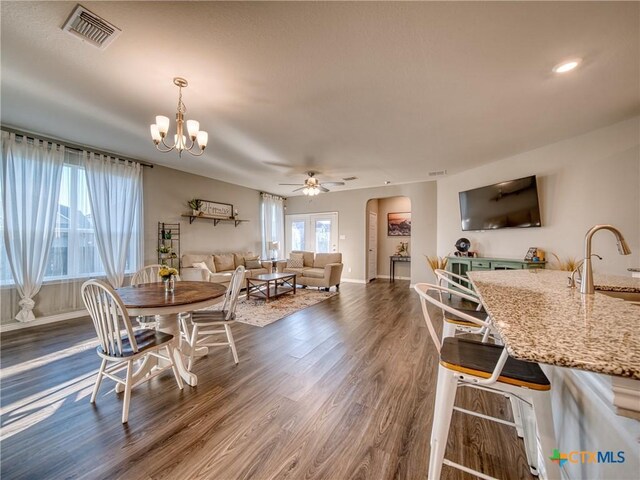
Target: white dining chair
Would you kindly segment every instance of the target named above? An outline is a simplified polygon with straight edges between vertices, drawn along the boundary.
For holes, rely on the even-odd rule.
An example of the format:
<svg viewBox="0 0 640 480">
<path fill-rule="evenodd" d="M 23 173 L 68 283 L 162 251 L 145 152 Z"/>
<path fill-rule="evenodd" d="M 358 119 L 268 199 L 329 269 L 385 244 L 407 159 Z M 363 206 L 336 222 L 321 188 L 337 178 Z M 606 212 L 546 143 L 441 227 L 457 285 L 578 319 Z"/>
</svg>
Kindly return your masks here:
<svg viewBox="0 0 640 480">
<path fill-rule="evenodd" d="M 147 265 L 135 272 L 130 281 L 131 286 L 135 286 L 143 284 L 159 283 L 163 282 L 159 275 L 159 271 L 163 266 L 159 264 L 153 264 L 151 265 Z M 159 324 L 159 320 L 156 315 L 152 317 L 138 316 L 136 319 L 140 326 L 144 328 L 158 328 Z M 176 281 L 180 280 L 179 275 L 176 275 Z"/>
<path fill-rule="evenodd" d="M 494 478 L 444 458 L 453 410 L 514 427 L 523 433 L 525 448 L 531 472 L 537 476 L 540 466 L 538 458 L 538 442 L 544 455 L 543 462 L 546 478 L 560 479 L 559 466 L 551 461 L 547 452 L 552 452 L 556 446 L 550 396 L 550 383 L 538 364 L 515 359 L 509 356 L 506 347 L 452 336 L 439 338 L 436 332 L 435 323 L 427 304 L 450 310 L 456 310 L 439 302 L 438 293 L 443 287 L 419 282 L 414 288 L 419 295 L 425 320 L 429 333 L 439 355 L 438 378 L 430 444 L 431 448 L 429 464 L 428 479 L 439 480 L 443 464 L 486 479 Z M 461 387 L 469 387 L 496 393 L 517 401 L 512 401 L 514 422 L 505 420 L 455 406 L 456 391 Z M 456 315 L 464 317 L 464 312 L 457 310 Z M 526 428 L 521 424 L 523 418 L 526 423 Z"/>
<path fill-rule="evenodd" d="M 173 360 L 172 343 L 174 336 L 160 331 L 145 329 L 134 331 L 125 307 L 117 294 L 109 284 L 99 280 L 88 280 L 81 286 L 81 296 L 93 322 L 99 341 L 97 352 L 102 361 L 90 401 L 94 404 L 103 377 L 107 377 L 124 386 L 124 400 L 122 416 L 122 423 L 127 423 L 132 386 L 133 365 L 136 361 L 143 360 L 148 356 L 154 356 L 166 362 L 166 366 L 156 369 L 143 380 L 146 381 L 171 368 L 179 388 L 183 389 L 183 383 Z M 114 374 L 126 369 L 124 379 Z M 162 349 L 167 355 L 161 354 Z"/>
<path fill-rule="evenodd" d="M 224 297 L 224 300 L 220 309 L 216 310 L 202 310 L 192 312 L 190 317 L 192 328 L 189 341 L 190 351 L 188 366 L 188 370 L 191 370 L 195 355 L 196 349 L 200 347 L 223 346 L 229 346 L 232 352 L 235 364 L 239 364 L 239 360 L 231 329 L 231 325 L 235 322 L 235 312 L 238 301 L 239 294 L 243 284 L 245 271 L 244 266 L 238 266 L 234 272 Z M 227 342 L 216 342 L 212 341 L 212 336 L 226 334 Z"/>
</svg>

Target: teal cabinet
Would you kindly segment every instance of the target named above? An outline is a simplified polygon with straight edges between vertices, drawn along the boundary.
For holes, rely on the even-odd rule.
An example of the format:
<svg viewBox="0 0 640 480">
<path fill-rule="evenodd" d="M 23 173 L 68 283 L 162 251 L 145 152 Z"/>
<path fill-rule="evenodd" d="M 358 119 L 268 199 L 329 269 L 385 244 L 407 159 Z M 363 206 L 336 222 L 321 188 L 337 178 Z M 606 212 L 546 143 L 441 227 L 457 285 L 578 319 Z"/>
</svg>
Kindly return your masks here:
<svg viewBox="0 0 640 480">
<path fill-rule="evenodd" d="M 466 257 L 448 256 L 448 265 L 447 269 L 453 273 L 463 276 L 469 271 L 498 270 L 511 270 L 545 268 L 546 262 L 535 262 L 522 260 L 482 257 Z"/>
</svg>

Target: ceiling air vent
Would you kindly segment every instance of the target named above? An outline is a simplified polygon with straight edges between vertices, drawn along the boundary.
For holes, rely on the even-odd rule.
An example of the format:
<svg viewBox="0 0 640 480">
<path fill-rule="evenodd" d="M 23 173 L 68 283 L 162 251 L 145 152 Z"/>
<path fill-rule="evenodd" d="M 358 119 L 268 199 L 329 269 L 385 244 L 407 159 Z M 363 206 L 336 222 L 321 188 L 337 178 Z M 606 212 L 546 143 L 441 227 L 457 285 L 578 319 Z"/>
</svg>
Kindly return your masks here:
<svg viewBox="0 0 640 480">
<path fill-rule="evenodd" d="M 442 170 L 438 171 L 432 171 L 427 174 L 431 177 L 442 176 L 443 176 L 447 174 L 447 170 Z"/>
<path fill-rule="evenodd" d="M 351 177 L 346 177 L 341 180 L 345 181 L 352 181 L 357 179 L 357 177 L 353 176 Z"/>
<path fill-rule="evenodd" d="M 62 28 L 65 31 L 101 49 L 105 49 L 112 41 L 119 36 L 121 30 L 78 4 L 69 17 Z"/>
</svg>

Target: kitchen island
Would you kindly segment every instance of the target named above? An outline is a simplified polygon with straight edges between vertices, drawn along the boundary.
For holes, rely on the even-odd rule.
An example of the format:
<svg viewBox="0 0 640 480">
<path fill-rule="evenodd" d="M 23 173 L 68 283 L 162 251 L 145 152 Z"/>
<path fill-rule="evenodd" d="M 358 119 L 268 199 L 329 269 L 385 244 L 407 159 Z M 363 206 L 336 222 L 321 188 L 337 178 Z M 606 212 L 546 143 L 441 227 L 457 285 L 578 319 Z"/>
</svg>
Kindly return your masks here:
<svg viewBox="0 0 640 480">
<path fill-rule="evenodd" d="M 640 306 L 608 295 L 612 293 L 640 294 L 640 278 L 606 275 L 594 276 L 595 289 L 608 292 L 583 295 L 577 289 L 568 287 L 568 272 L 543 270 L 468 272 L 472 283 L 510 355 L 518 359 L 540 363 L 552 384 L 552 402 L 557 441 L 560 451 L 624 451 L 626 456 L 623 464 L 597 463 L 566 463 L 562 469 L 566 478 L 637 478 L 640 464 Z"/>
</svg>

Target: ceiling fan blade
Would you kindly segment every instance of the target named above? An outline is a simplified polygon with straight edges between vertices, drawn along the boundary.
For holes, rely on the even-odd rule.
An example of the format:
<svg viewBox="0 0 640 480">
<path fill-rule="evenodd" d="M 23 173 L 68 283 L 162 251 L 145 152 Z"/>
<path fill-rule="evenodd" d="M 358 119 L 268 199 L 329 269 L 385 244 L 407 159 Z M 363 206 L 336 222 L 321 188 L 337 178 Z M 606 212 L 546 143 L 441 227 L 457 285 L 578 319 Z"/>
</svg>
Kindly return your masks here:
<svg viewBox="0 0 640 480">
<path fill-rule="evenodd" d="M 318 187 L 321 191 L 327 193 L 325 192 L 330 192 L 330 190 L 321 185 L 318 186 Z"/>
<path fill-rule="evenodd" d="M 295 184 L 281 183 L 278 185 L 285 186 L 303 186 L 304 184 L 297 183 Z"/>
<path fill-rule="evenodd" d="M 321 185 L 324 186 L 344 186 L 345 184 L 345 182 L 322 182 Z"/>
<path fill-rule="evenodd" d="M 293 192 L 295 192 L 300 191 L 306 188 L 306 186 L 303 186 L 303 187 L 293 190 Z"/>
</svg>

